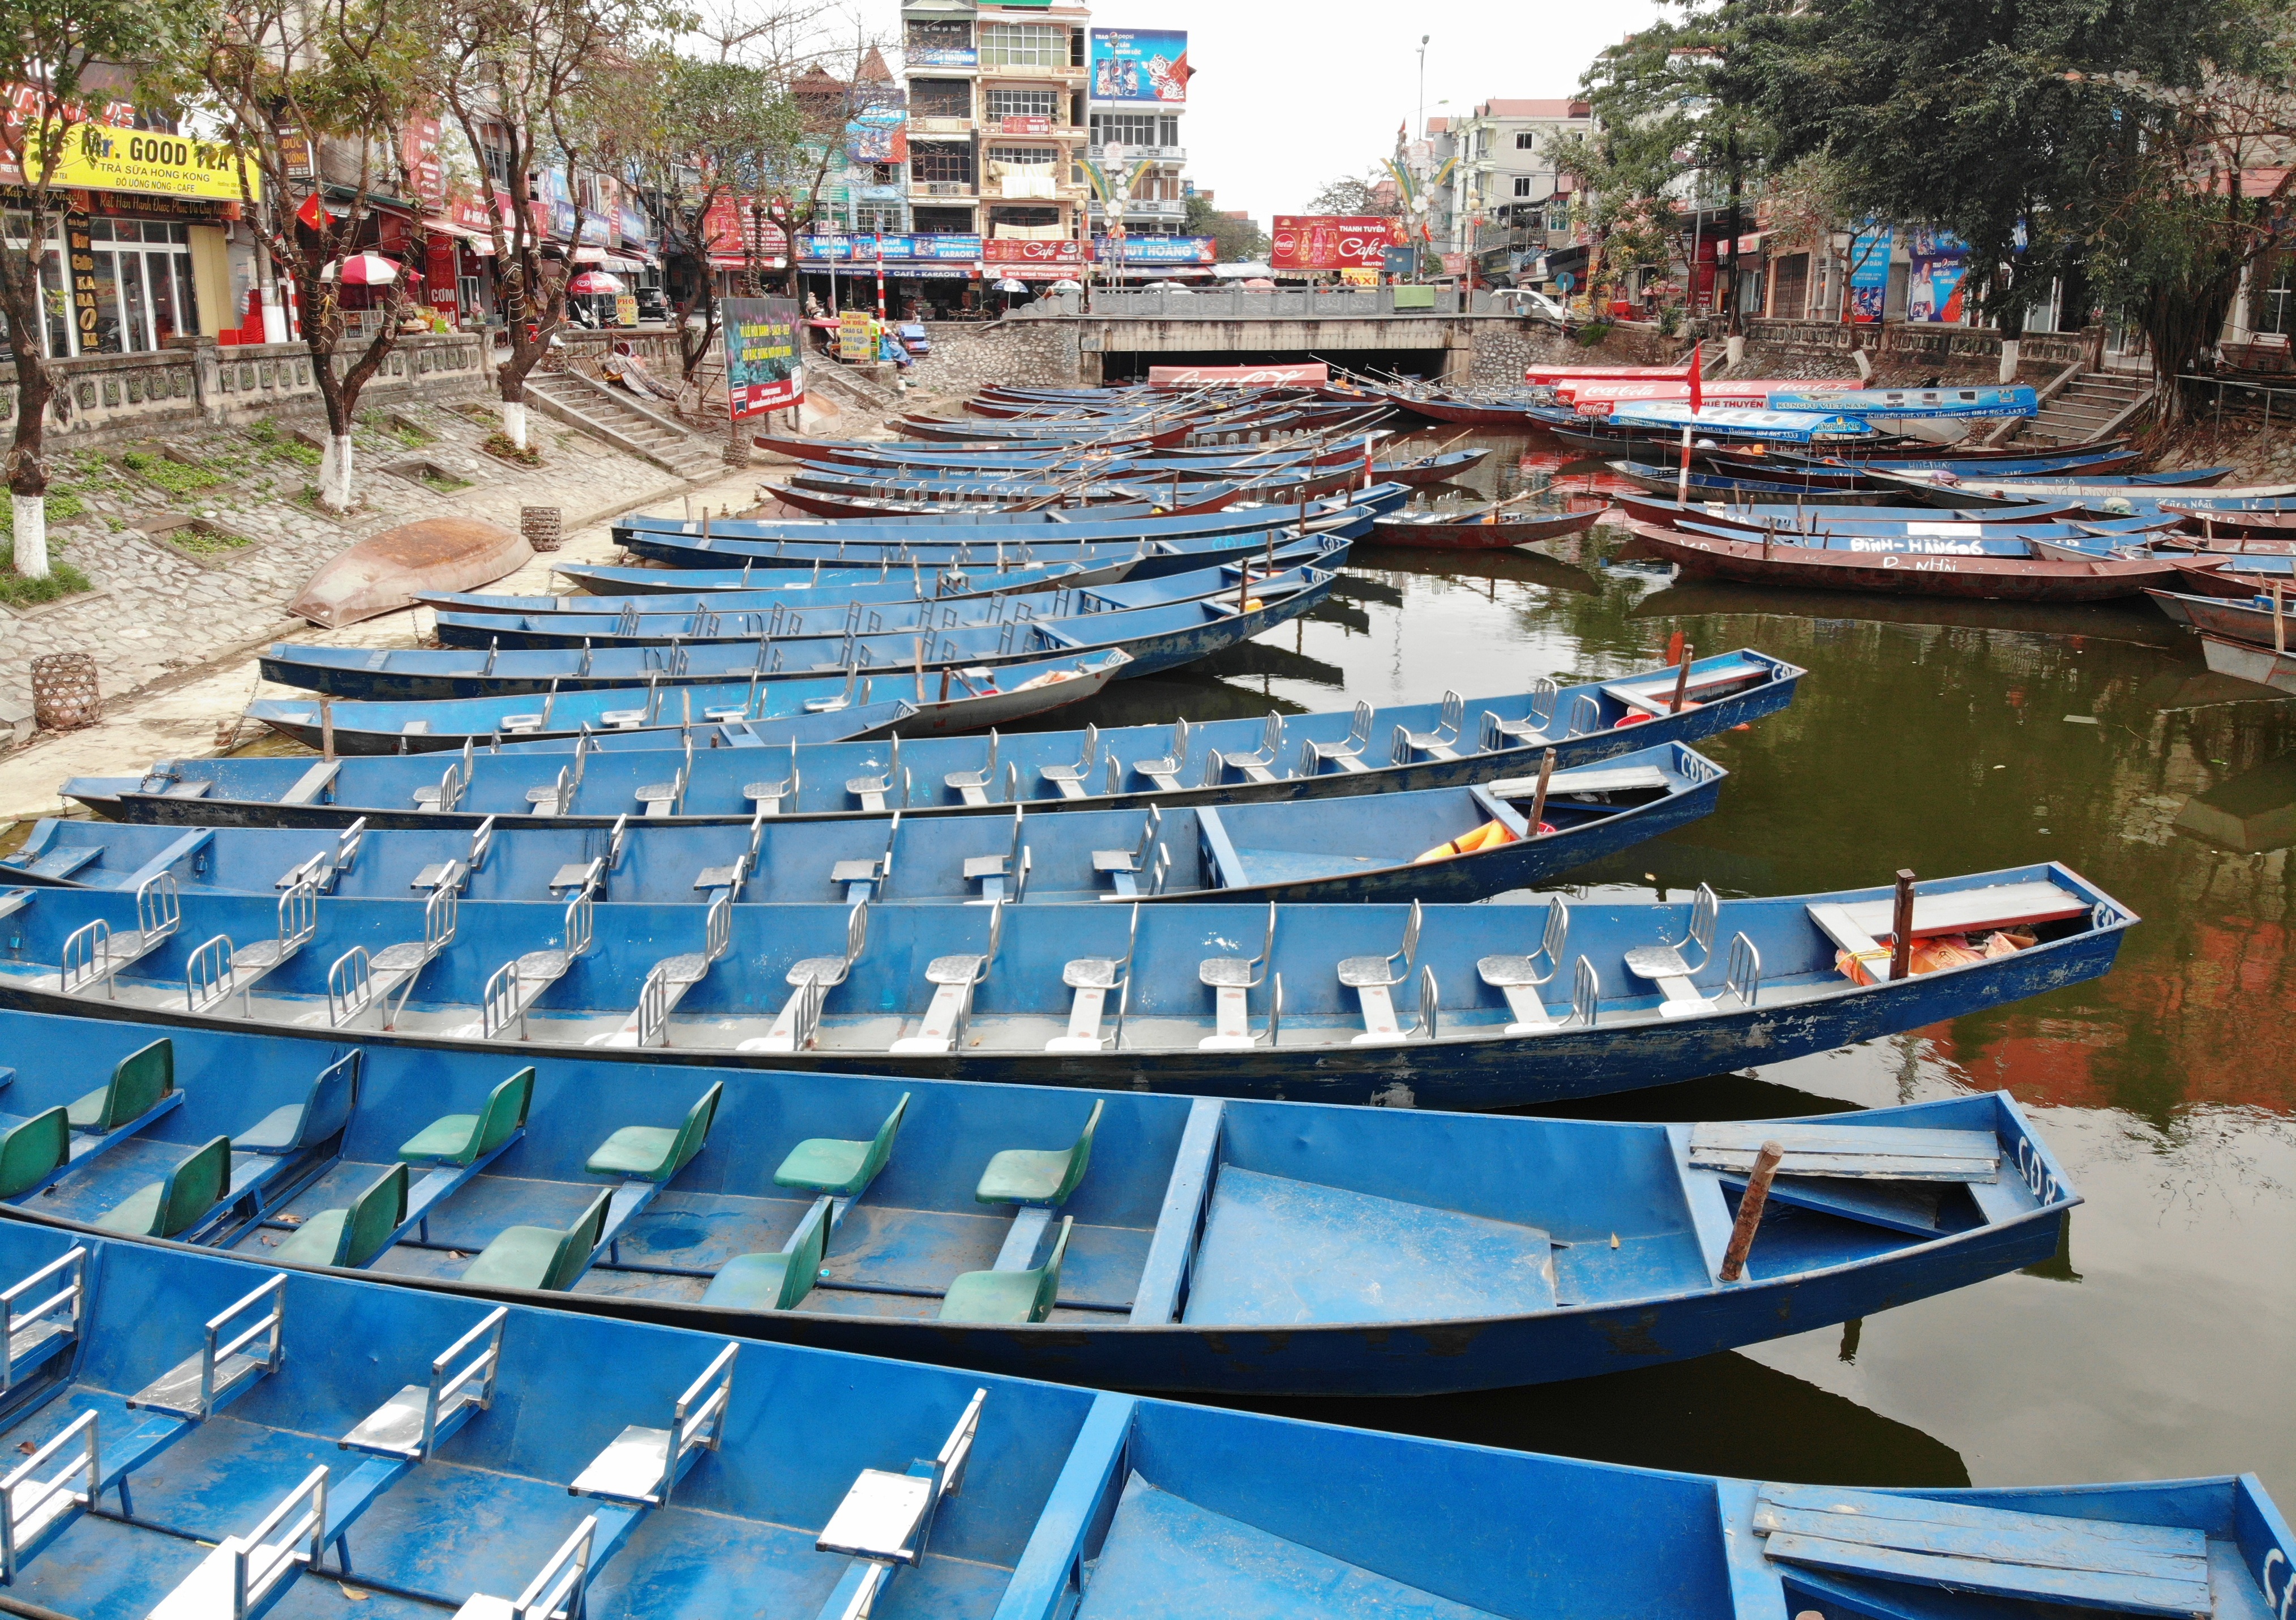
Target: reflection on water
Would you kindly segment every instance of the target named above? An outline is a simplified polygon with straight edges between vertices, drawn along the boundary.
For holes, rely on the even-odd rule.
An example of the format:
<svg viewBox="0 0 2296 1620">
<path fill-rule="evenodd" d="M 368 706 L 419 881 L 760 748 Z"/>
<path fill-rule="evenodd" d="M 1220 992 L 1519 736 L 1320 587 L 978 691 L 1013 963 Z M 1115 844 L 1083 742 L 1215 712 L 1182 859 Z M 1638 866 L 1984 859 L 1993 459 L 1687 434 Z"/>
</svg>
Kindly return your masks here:
<svg viewBox="0 0 2296 1620">
<path fill-rule="evenodd" d="M 2285 1501 L 2296 1494 L 2296 705 L 2207 674 L 2194 642 L 2141 603 L 2071 610 L 1668 584 L 1665 570 L 1619 565 L 1620 530 L 1605 525 L 1530 551 L 1457 554 L 1359 547 L 1350 565 L 1349 618 L 1299 623 L 1196 670 L 1131 683 L 1046 722 L 1062 727 L 1412 703 L 1514 689 L 1542 675 L 1610 676 L 1654 662 L 1676 629 L 1705 654 L 1751 645 L 1811 670 L 1791 711 L 1700 745 L 1734 772 L 1715 815 L 1573 876 L 1608 893 L 1795 893 L 1883 882 L 1900 866 L 1935 875 L 2060 859 L 2144 916 L 2106 979 L 1860 1048 L 1561 1110 L 1592 1118 L 1749 1117 L 1876 1106 L 1999 1086 L 2033 1110 L 2086 1196 L 2057 1262 L 1866 1320 L 1849 1361 L 1838 1328 L 1689 1365 L 1557 1389 L 1429 1401 L 1308 1403 L 1321 1418 L 1679 1467 L 1929 1484 L 1968 1475 L 1991 1484 L 2259 1470 Z M 1466 440 L 1496 450 L 1468 479 L 1484 498 L 1513 494 L 1571 458 L 1480 432 Z M 1561 506 L 1576 466 L 1526 507 Z"/>
</svg>

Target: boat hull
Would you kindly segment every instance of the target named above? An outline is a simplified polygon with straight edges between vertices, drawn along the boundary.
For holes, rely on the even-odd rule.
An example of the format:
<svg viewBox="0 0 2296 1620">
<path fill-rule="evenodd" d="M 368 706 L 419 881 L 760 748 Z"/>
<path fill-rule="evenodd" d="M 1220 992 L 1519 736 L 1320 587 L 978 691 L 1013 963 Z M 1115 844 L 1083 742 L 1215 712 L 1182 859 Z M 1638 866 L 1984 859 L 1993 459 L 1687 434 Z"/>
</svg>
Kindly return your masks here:
<svg viewBox="0 0 2296 1620">
<path fill-rule="evenodd" d="M 2065 562 L 1956 555 L 1842 552 L 1699 538 L 1638 522 L 1631 525 L 1639 544 L 1687 577 L 1833 590 L 1860 590 L 1994 600 L 2068 603 L 2106 601 L 2128 597 L 2180 577 L 2175 564 L 2155 560 Z"/>
<path fill-rule="evenodd" d="M 288 605 L 288 612 L 325 629 L 341 628 L 409 607 L 425 592 L 471 590 L 502 579 L 523 566 L 535 554 L 521 534 L 472 518 L 429 518 L 395 527 L 355 543 L 321 567 Z"/>
<path fill-rule="evenodd" d="M 1477 550 L 1496 549 L 1557 539 L 1585 530 L 1601 519 L 1607 507 L 1590 511 L 1531 519 L 1506 519 L 1493 522 L 1415 522 L 1406 518 L 1381 519 L 1374 522 L 1368 541 L 1377 545 L 1434 550 Z"/>
</svg>

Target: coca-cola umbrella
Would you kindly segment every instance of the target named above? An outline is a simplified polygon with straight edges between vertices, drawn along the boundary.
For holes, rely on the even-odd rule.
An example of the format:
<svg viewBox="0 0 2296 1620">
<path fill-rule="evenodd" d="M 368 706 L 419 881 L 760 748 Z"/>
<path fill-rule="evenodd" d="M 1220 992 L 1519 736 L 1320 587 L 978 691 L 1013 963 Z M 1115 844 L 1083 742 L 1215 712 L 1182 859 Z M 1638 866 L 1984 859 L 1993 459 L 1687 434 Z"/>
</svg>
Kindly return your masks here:
<svg viewBox="0 0 2296 1620">
<path fill-rule="evenodd" d="M 592 269 L 577 274 L 568 284 L 568 292 L 579 295 L 619 295 L 625 291 L 625 284 L 617 276 L 605 271 Z"/>
<path fill-rule="evenodd" d="M 323 281 L 339 281 L 346 286 L 386 286 L 393 284 L 404 274 L 411 282 L 423 279 L 419 272 L 405 268 L 393 260 L 371 251 L 362 251 L 324 267 L 320 274 Z"/>
</svg>

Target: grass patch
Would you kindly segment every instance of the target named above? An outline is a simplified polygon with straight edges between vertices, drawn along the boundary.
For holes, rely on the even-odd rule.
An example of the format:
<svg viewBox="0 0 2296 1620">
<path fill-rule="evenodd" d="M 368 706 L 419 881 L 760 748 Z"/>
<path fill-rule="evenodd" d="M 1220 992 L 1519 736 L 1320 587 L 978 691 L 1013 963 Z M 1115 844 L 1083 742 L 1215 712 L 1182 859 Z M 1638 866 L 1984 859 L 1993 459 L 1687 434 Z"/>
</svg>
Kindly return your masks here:
<svg viewBox="0 0 2296 1620">
<path fill-rule="evenodd" d="M 195 520 L 166 530 L 154 537 L 180 551 L 196 558 L 212 558 L 245 547 L 252 542 L 247 537 Z"/>
<path fill-rule="evenodd" d="M 418 481 L 425 488 L 438 494 L 451 494 L 472 487 L 472 481 L 433 471 L 427 471 L 418 475 Z"/>
<path fill-rule="evenodd" d="M 541 453 L 530 444 L 522 449 L 515 445 L 506 434 L 497 430 L 488 437 L 480 448 L 501 459 L 526 467 L 539 467 L 542 464 Z"/>
<path fill-rule="evenodd" d="M 62 547 L 50 537 L 50 574 L 43 580 L 23 578 L 15 572 L 12 540 L 0 542 L 0 602 L 13 607 L 34 606 L 93 589 L 93 581 L 59 555 Z"/>
<path fill-rule="evenodd" d="M 70 522 L 86 514 L 86 504 L 77 493 L 52 488 L 46 494 L 45 514 L 47 522 L 52 527 Z M 13 500 L 0 498 L 0 539 L 12 538 Z M 52 550 L 57 544 L 52 540 Z"/>
<path fill-rule="evenodd" d="M 160 455 L 130 450 L 123 454 L 120 460 L 127 468 L 171 495 L 185 495 L 212 488 L 225 481 L 222 474 L 203 465 L 186 465 Z"/>
</svg>

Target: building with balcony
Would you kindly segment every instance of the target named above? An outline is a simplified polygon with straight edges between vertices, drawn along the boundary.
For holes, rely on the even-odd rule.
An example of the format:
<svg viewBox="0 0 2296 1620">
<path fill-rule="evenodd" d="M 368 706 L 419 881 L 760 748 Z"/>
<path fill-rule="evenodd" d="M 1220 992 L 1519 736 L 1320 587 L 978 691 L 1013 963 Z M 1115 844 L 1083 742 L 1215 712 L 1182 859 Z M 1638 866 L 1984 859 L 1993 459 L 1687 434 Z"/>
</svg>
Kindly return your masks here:
<svg viewBox="0 0 2296 1620">
<path fill-rule="evenodd" d="M 1492 99 L 1476 106 L 1468 117 L 1446 119 L 1439 133 L 1431 126 L 1429 136 L 1458 159 L 1448 185 L 1448 197 L 1435 206 L 1448 221 L 1448 234 L 1437 236 L 1450 251 L 1472 254 L 1537 252 L 1568 244 L 1571 180 L 1559 172 L 1550 153 L 1551 144 L 1570 134 L 1591 134 L 1595 127 L 1591 106 L 1584 101 L 1566 99 Z"/>
<path fill-rule="evenodd" d="M 1081 234 L 1084 187 L 1076 164 L 1087 136 L 1086 90 L 1089 12 L 1082 4 L 997 3 L 994 0 L 906 0 L 903 6 L 903 71 L 909 117 L 909 169 L 906 183 L 910 229 L 920 234 L 1013 241 L 1076 240 Z"/>
</svg>

